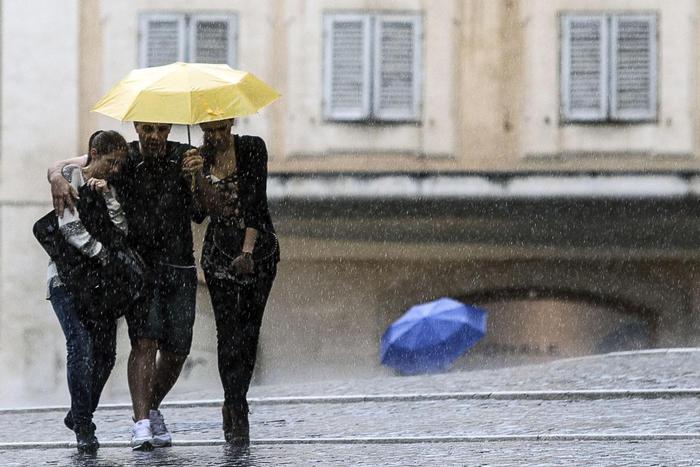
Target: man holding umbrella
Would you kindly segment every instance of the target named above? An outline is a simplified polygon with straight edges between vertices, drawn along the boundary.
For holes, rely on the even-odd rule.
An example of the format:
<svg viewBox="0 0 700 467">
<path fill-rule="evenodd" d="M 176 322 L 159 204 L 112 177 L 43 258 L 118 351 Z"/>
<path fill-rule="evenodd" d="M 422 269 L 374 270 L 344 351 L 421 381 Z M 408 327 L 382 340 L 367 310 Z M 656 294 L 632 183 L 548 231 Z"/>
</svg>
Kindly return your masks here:
<svg viewBox="0 0 700 467">
<path fill-rule="evenodd" d="M 171 436 L 158 409 L 160 404 L 177 380 L 190 349 L 195 315 L 195 300 L 197 283 L 190 218 L 192 199 L 189 172 L 201 169 L 202 161 L 195 149 L 188 145 L 167 140 L 172 125 L 161 123 L 135 122 L 134 126 L 139 139 L 129 144 L 129 157 L 122 183 L 117 187 L 130 227 L 129 238 L 132 245 L 142 256 L 153 273 L 152 292 L 143 310 L 134 314 L 128 323 L 132 348 L 128 364 L 128 378 L 134 412 L 134 424 L 131 444 L 134 449 L 171 445 Z M 57 211 L 61 216 L 64 208 L 73 209 L 75 193 L 60 174 L 63 166 L 68 163 L 86 165 L 86 156 L 56 163 L 49 171 L 53 199 Z M 181 162 L 186 157 L 188 161 L 188 168 L 181 168 Z"/>
<path fill-rule="evenodd" d="M 190 348 L 195 311 L 196 280 L 190 219 L 195 188 L 195 174 L 201 173 L 203 162 L 195 148 L 167 140 L 172 124 L 182 124 L 189 125 L 223 120 L 253 114 L 278 98 L 279 94 L 252 74 L 220 64 L 193 64 L 178 62 L 170 65 L 133 70 L 104 96 L 92 111 L 123 121 L 133 121 L 139 140 L 129 145 L 129 167 L 120 193 L 123 198 L 132 243 L 154 272 L 153 294 L 142 320 L 128 322 L 132 346 L 128 369 L 135 423 L 132 433 L 132 446 L 136 449 L 150 445 L 169 445 L 171 440 L 158 407 L 177 379 Z M 54 204 L 58 212 L 73 203 L 71 190 L 58 174 L 65 163 L 85 164 L 85 157 L 58 163 L 50 174 Z"/>
</svg>

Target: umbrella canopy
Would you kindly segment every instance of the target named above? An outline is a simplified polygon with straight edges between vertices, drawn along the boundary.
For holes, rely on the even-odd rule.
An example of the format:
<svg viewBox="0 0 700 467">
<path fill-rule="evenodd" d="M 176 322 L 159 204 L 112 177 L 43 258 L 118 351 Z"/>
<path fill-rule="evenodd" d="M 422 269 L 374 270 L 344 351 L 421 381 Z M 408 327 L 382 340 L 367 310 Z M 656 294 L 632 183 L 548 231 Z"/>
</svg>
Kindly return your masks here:
<svg viewBox="0 0 700 467">
<path fill-rule="evenodd" d="M 94 107 L 92 111 L 123 121 L 136 121 L 162 123 L 184 124 L 188 125 L 249 115 L 255 113 L 278 98 L 279 93 L 249 72 L 235 70 L 224 64 L 177 63 L 168 65 L 134 70 L 110 90 Z"/>
<path fill-rule="evenodd" d="M 402 317 L 388 327 L 381 339 L 381 360 L 382 364 L 392 367 L 405 374 L 417 374 L 445 370 L 460 356 L 486 334 L 486 311 L 470 306 L 449 298 L 442 298 L 435 301 L 411 307 Z"/>
</svg>

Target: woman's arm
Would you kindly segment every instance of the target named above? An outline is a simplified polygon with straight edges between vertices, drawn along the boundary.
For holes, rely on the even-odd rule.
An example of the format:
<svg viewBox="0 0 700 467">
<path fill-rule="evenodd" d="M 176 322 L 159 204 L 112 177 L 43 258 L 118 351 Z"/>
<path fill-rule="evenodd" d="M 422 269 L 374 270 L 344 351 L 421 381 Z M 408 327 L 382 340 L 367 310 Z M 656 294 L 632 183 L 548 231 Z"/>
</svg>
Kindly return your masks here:
<svg viewBox="0 0 700 467">
<path fill-rule="evenodd" d="M 106 251 L 102 244 L 96 239 L 86 230 L 79 217 L 74 212 L 66 212 L 64 216 L 58 218 L 59 226 L 59 230 L 68 243 L 75 248 L 82 254 L 91 258 L 98 258 L 101 262 L 106 255 Z"/>
<path fill-rule="evenodd" d="M 114 188 L 110 187 L 107 191 L 103 192 L 103 195 L 111 222 L 125 235 L 128 235 L 128 225 L 124 211 L 116 196 Z"/>
<path fill-rule="evenodd" d="M 87 231 L 80 218 L 77 211 L 69 211 L 62 216 L 58 218 L 59 230 L 67 242 L 78 250 L 82 254 L 91 258 L 96 258 L 103 262 L 106 258 L 106 251 L 102 244 Z M 71 188 L 77 192 L 81 177 L 80 168 L 76 165 L 65 165 L 62 171 L 62 177 Z"/>
<path fill-rule="evenodd" d="M 243 183 L 245 192 L 242 198 L 244 221 L 246 228 L 242 252 L 233 262 L 233 266 L 241 273 L 246 274 L 252 273 L 254 269 L 254 263 L 252 255 L 259 233 L 262 229 L 263 219 L 267 216 L 268 208 L 266 191 L 267 177 L 267 153 L 264 141 L 258 137 L 251 139 L 249 153 L 245 155 L 246 163 L 240 162 L 247 167 L 242 171 L 244 178 Z"/>
<path fill-rule="evenodd" d="M 254 249 L 258 234 L 258 230 L 253 228 L 247 227 L 245 233 L 244 242 L 242 248 L 242 253 L 248 253 L 252 254 Z"/>
<path fill-rule="evenodd" d="M 128 224 L 122 207 L 116 196 L 116 191 L 113 187 L 109 185 L 107 181 L 103 179 L 92 178 L 87 181 L 87 186 L 94 191 L 102 194 L 103 198 L 105 202 L 110 220 L 115 227 L 125 235 L 128 235 Z"/>
<path fill-rule="evenodd" d="M 47 178 L 51 186 L 51 191 L 54 209 L 59 218 L 63 217 L 65 208 L 68 208 L 72 214 L 75 209 L 75 201 L 78 197 L 77 191 L 69 184 L 62 174 L 64 167 L 68 165 L 75 165 L 79 167 L 84 167 L 87 163 L 87 155 L 83 155 L 75 158 L 59 161 L 50 166 L 47 172 Z"/>
<path fill-rule="evenodd" d="M 194 208 L 196 213 L 195 217 L 201 217 L 200 223 L 207 215 L 215 217 L 223 215 L 224 199 L 222 194 L 210 184 L 201 171 L 195 175 Z"/>
<path fill-rule="evenodd" d="M 224 202 L 223 197 L 208 181 L 203 173 L 203 161 L 198 150 L 191 150 L 184 154 L 182 162 L 183 175 L 188 178 L 191 177 L 194 184 L 192 203 L 193 212 L 192 217 L 195 222 L 200 223 L 208 216 L 219 216 L 223 214 L 223 210 Z"/>
<path fill-rule="evenodd" d="M 256 229 L 247 227 L 245 232 L 245 236 L 241 254 L 232 261 L 232 265 L 239 274 L 252 274 L 254 271 L 254 261 L 252 257 L 252 254 L 258 234 Z"/>
<path fill-rule="evenodd" d="M 264 141 L 258 137 L 253 137 L 250 146 L 250 154 L 246 155 L 247 160 L 246 162 L 247 168 L 244 172 L 245 179 L 245 194 L 243 198 L 244 223 L 246 227 L 259 231 L 263 230 L 263 223 L 269 210 L 268 206 L 266 190 L 267 184 L 267 165 L 268 157 Z"/>
</svg>

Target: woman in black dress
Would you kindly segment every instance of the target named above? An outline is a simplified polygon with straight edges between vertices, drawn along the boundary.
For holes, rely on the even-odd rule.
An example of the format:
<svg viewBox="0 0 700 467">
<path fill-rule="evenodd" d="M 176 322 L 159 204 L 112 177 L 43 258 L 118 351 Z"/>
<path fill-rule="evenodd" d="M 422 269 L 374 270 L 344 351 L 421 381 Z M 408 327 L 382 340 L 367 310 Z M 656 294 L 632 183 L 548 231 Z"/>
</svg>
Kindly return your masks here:
<svg viewBox="0 0 700 467">
<path fill-rule="evenodd" d="M 234 121 L 231 119 L 200 124 L 204 137 L 200 152 L 204 159 L 204 168 L 195 175 L 195 220 L 200 222 L 209 215 L 210 222 L 205 235 L 201 262 L 210 294 L 217 328 L 218 367 L 224 391 L 223 426 L 226 442 L 237 445 L 247 445 L 249 440 L 248 404 L 246 398 L 255 363 L 258 340 L 265 306 L 274 280 L 279 259 L 279 247 L 268 208 L 266 192 L 267 172 L 267 153 L 264 141 L 258 137 L 230 134 Z M 183 163 L 186 170 L 190 161 L 186 158 Z"/>
</svg>

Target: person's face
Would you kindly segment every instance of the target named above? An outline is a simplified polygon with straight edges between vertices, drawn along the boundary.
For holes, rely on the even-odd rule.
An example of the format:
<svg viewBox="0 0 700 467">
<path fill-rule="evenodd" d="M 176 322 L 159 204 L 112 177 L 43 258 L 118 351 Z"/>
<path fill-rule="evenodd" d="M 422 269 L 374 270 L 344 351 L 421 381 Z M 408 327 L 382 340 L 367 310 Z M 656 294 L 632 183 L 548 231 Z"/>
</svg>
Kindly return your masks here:
<svg viewBox="0 0 700 467">
<path fill-rule="evenodd" d="M 93 170 L 92 177 L 99 178 L 109 181 L 113 181 L 119 178 L 120 175 L 127 157 L 127 148 L 121 148 L 104 155 L 98 155 L 94 152 L 91 152 Z"/>
<path fill-rule="evenodd" d="M 233 120 L 222 120 L 224 121 L 209 122 L 200 124 L 200 128 L 203 133 L 203 142 L 204 146 L 210 147 L 218 152 L 222 152 L 227 150 L 230 144 L 230 135 L 233 124 Z"/>
<path fill-rule="evenodd" d="M 134 125 L 138 136 L 142 151 L 145 155 L 156 156 L 161 156 L 165 154 L 166 143 L 172 126 L 171 124 L 159 123 L 136 122 Z"/>
</svg>

